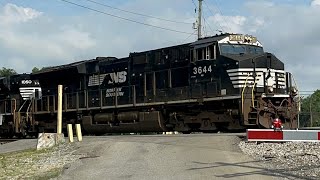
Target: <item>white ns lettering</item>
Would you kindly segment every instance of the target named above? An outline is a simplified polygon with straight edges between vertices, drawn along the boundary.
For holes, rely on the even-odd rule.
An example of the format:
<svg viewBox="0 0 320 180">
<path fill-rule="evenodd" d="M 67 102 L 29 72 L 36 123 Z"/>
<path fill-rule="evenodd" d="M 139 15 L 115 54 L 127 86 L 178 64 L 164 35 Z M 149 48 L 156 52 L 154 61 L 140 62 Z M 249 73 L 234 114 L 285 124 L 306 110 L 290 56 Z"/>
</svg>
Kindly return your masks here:
<svg viewBox="0 0 320 180">
<path fill-rule="evenodd" d="M 111 73 L 109 74 L 111 79 L 108 81 L 108 84 L 118 83 L 122 83 L 126 82 L 126 78 L 127 72 L 125 71 L 120 71 L 122 72 L 117 72 Z"/>
</svg>

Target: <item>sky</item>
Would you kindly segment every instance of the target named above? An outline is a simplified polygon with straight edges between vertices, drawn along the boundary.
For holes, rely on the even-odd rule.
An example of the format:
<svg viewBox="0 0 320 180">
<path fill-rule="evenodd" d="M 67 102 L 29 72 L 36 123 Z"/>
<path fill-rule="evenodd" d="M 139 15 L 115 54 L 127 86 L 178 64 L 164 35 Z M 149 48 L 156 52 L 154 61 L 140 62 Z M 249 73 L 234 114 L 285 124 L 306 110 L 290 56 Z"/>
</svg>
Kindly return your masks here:
<svg viewBox="0 0 320 180">
<path fill-rule="evenodd" d="M 135 52 L 195 41 L 197 36 L 191 34 L 195 32 L 192 26 L 196 19 L 195 8 L 196 0 L 181 0 L 92 0 L 106 6 L 99 5 L 88 0 L 67 0 L 98 11 L 97 12 L 58 0 L 0 0 L 0 67 L 12 68 L 21 73 L 28 73 L 34 67 L 54 66 L 92 58 L 99 56 L 112 56 L 121 57 L 128 56 L 130 52 Z M 320 88 L 320 34 L 320 0 L 203 0 L 203 15 L 205 20 L 203 32 L 207 36 L 214 35 L 220 31 L 227 32 L 249 34 L 256 36 L 263 44 L 265 51 L 272 53 L 285 63 L 285 70 L 293 73 L 297 84 L 300 91 L 312 91 Z M 147 15 L 148 17 L 127 13 L 113 8 L 117 8 Z M 149 17 L 151 16 L 178 22 L 171 22 Z M 135 22 L 127 21 L 113 16 L 134 20 Z M 160 29 L 154 26 L 163 28 L 171 30 Z"/>
</svg>

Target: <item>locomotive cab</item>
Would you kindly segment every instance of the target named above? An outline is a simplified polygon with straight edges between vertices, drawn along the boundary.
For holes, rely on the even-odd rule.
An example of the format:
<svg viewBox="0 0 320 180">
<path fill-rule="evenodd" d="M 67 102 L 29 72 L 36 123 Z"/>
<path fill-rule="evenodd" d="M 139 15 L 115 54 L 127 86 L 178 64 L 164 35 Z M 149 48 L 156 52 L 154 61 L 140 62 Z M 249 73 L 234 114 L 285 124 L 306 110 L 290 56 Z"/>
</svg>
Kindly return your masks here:
<svg viewBox="0 0 320 180">
<path fill-rule="evenodd" d="M 193 94 L 200 91 L 205 96 L 216 95 L 214 96 L 228 97 L 240 95 L 239 108 L 233 107 L 230 103 L 229 111 L 240 116 L 244 125 L 249 126 L 255 126 L 270 127 L 274 118 L 279 117 L 283 123 L 285 128 L 296 128 L 297 110 L 297 105 L 294 100 L 297 93 L 292 83 L 292 75 L 284 70 L 284 63 L 271 53 L 265 52 L 261 43 L 254 37 L 250 35 L 234 34 L 222 34 L 220 35 L 201 39 L 191 44 L 192 52 L 191 50 L 192 61 L 190 67 L 190 84 Z"/>
<path fill-rule="evenodd" d="M 219 41 L 219 44 L 220 54 L 225 55 L 236 55 L 243 56 L 257 54 L 263 54 L 264 52 L 262 45 L 257 39 L 258 38 L 248 35 L 244 35 L 232 34 L 227 37 Z"/>
<path fill-rule="evenodd" d="M 192 44 L 193 49 L 191 50 L 192 62 L 206 60 L 215 60 L 217 57 L 218 53 L 217 48 L 218 50 L 218 46 L 216 42 L 205 42 L 199 41 L 197 42 Z"/>
<path fill-rule="evenodd" d="M 255 37 L 243 35 L 231 35 L 219 41 L 220 58 L 227 73 L 226 81 L 231 83 L 233 88 L 233 93 L 241 94 L 241 111 L 243 123 L 246 125 L 253 126 L 258 125 L 264 127 L 270 127 L 274 118 L 279 118 L 283 122 L 284 128 L 297 128 L 297 103 L 295 103 L 294 99 L 297 93 L 293 93 L 292 89 L 296 90 L 292 83 L 292 75 L 284 70 L 284 63 L 272 54 L 264 51 L 262 45 Z"/>
</svg>

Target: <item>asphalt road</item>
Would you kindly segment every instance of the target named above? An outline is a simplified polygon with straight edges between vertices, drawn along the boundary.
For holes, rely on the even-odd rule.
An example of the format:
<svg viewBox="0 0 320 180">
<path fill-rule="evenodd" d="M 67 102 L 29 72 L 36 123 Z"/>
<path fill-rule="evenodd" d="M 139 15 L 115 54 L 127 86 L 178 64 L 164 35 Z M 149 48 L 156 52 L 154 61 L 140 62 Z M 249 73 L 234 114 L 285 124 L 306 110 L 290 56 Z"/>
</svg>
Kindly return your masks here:
<svg viewBox="0 0 320 180">
<path fill-rule="evenodd" d="M 200 134 L 182 135 L 129 136 L 84 137 L 83 142 L 77 144 L 79 148 L 76 153 L 86 153 L 86 157 L 66 168 L 61 175 L 57 179 L 65 180 L 74 179 L 108 179 L 112 180 L 125 179 L 137 180 L 148 179 L 163 179 L 167 180 L 176 179 L 211 179 L 276 179 L 277 177 L 273 175 L 259 165 L 259 162 L 254 161 L 242 153 L 237 145 L 240 140 L 237 136 L 233 135 L 219 134 Z"/>
</svg>

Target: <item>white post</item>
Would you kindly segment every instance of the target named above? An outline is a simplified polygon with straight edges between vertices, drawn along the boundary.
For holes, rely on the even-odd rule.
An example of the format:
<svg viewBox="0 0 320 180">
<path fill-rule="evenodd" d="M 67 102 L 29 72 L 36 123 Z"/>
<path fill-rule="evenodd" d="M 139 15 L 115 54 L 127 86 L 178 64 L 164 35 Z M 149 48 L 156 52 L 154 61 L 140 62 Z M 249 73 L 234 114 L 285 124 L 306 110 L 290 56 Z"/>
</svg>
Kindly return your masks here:
<svg viewBox="0 0 320 180">
<path fill-rule="evenodd" d="M 72 124 L 68 124 L 67 127 L 68 134 L 69 140 L 70 142 L 74 142 L 73 137 L 73 133 Z"/>
<path fill-rule="evenodd" d="M 63 88 L 62 90 L 63 86 L 62 85 L 58 85 L 58 105 L 57 120 L 57 133 L 60 134 L 62 133 L 62 94 Z"/>
<path fill-rule="evenodd" d="M 80 124 L 76 124 L 76 131 L 77 137 L 79 142 L 82 141 L 82 137 L 81 128 Z"/>
</svg>

